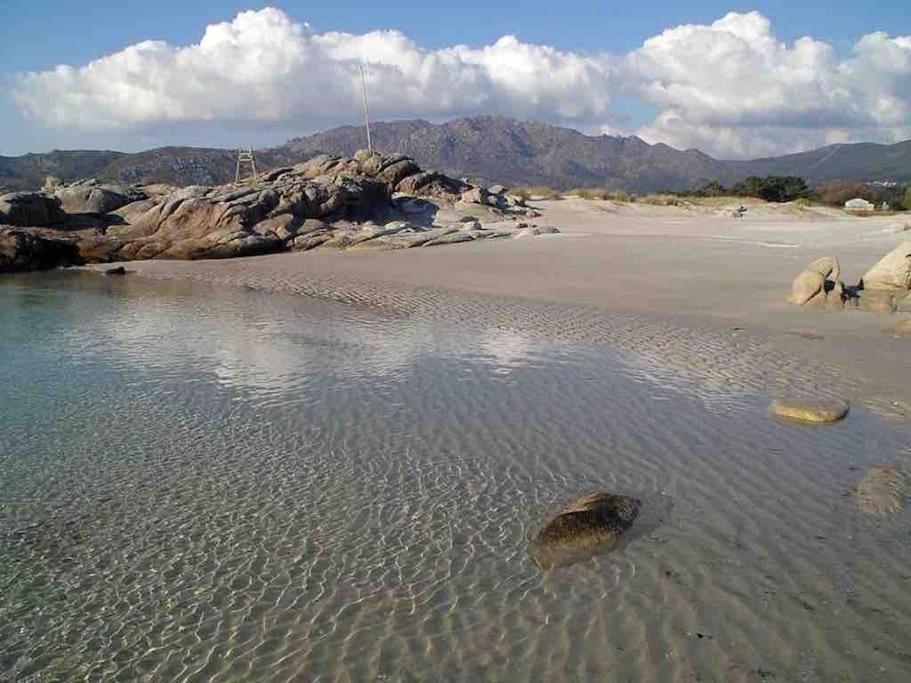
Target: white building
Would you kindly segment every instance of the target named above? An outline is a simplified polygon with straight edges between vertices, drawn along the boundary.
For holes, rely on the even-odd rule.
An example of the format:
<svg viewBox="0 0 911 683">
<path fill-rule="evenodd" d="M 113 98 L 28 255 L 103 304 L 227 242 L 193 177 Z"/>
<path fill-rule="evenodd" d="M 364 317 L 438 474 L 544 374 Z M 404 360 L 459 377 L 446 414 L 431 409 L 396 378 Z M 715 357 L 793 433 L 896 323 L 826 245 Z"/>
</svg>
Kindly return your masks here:
<svg viewBox="0 0 911 683">
<path fill-rule="evenodd" d="M 871 213 L 875 210 L 875 206 L 870 202 L 861 198 L 854 198 L 845 202 L 844 207 L 846 211 L 861 213 Z"/>
</svg>

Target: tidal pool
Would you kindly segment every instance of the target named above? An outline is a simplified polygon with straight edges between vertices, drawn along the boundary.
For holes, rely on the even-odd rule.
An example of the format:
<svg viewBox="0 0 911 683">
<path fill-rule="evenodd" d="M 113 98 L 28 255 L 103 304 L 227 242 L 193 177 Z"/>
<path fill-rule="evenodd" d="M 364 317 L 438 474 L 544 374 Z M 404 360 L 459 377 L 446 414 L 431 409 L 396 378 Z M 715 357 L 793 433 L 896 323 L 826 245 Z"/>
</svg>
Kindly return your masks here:
<svg viewBox="0 0 911 683">
<path fill-rule="evenodd" d="M 911 463 L 911 428 L 856 410 L 836 426 L 785 425 L 768 417 L 769 396 L 694 383 L 644 357 L 593 345 L 548 343 L 515 331 L 422 321 L 313 299 L 76 272 L 0 277 L 0 680 L 116 679 L 121 680 L 908 680 L 911 675 L 911 523 L 908 509 L 879 518 L 861 512 L 851 491 L 872 463 Z M 623 543 L 611 552 L 542 573 L 528 552 L 531 536 L 566 499 L 600 488 L 638 497 L 643 510 Z"/>
</svg>

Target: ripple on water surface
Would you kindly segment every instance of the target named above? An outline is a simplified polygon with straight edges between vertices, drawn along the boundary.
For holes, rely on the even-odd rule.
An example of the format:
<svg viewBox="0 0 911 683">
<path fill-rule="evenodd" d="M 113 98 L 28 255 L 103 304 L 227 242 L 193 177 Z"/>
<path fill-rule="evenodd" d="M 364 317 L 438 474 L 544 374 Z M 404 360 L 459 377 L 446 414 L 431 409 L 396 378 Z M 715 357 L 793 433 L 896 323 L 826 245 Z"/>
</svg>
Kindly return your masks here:
<svg viewBox="0 0 911 683">
<path fill-rule="evenodd" d="M 908 459 L 909 429 L 857 411 L 841 424 L 821 429 L 776 423 L 766 413 L 767 397 L 687 381 L 655 359 L 581 345 L 549 345 L 513 331 L 430 324 L 304 299 L 71 274 L 18 277 L 0 281 L 0 600 L 0 676 L 101 677 L 209 680 L 246 678 L 362 680 L 376 678 L 591 680 L 902 680 L 911 675 L 911 554 L 908 510 L 879 519 L 860 512 L 850 492 L 870 463 Z M 619 549 L 549 573 L 538 571 L 529 552 L 529 538 L 568 498 L 601 488 L 641 498 L 643 511 Z"/>
</svg>

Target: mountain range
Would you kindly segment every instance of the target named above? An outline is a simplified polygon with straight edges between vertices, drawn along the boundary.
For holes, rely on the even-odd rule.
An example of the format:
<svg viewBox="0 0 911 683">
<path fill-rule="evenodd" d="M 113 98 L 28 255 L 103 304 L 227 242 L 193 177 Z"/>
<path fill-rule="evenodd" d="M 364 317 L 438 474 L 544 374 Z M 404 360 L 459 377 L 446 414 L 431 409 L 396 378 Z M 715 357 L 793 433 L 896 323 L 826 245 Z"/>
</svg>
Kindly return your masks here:
<svg viewBox="0 0 911 683">
<path fill-rule="evenodd" d="M 813 185 L 836 180 L 911 182 L 911 140 L 889 145 L 870 143 L 835 144 L 807 152 L 749 160 L 717 160 L 695 149 L 678 150 L 664 144 L 650 144 L 635 136 L 586 135 L 575 130 L 537 122 L 525 122 L 503 117 L 478 116 L 437 124 L 421 120 L 378 122 L 370 125 L 374 147 L 385 152 L 402 152 L 414 158 L 421 166 L 484 182 L 497 182 L 509 185 L 546 185 L 560 190 L 575 187 L 609 187 L 637 192 L 692 189 L 713 180 L 728 185 L 752 175 L 797 175 Z M 61 151 L 0 158 L 0 185 L 14 190 L 39 188 L 49 174 L 67 181 L 90 177 L 101 180 L 134 183 L 164 182 L 179 185 L 210 185 L 233 181 L 235 166 L 233 150 L 184 147 L 164 147 L 137 153 L 106 151 Z M 351 155 L 365 144 L 365 127 L 346 126 L 295 139 L 277 147 L 256 151 L 258 166 L 264 169 L 296 164 L 320 153 Z"/>
</svg>

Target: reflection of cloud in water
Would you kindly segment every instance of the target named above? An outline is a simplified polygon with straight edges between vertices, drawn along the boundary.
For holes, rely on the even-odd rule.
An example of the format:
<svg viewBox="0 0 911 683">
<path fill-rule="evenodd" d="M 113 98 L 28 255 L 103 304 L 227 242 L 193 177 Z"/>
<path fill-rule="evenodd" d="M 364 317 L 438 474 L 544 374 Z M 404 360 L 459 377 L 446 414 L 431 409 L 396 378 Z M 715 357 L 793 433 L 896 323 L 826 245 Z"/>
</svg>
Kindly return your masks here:
<svg viewBox="0 0 911 683">
<path fill-rule="evenodd" d="M 488 357 L 492 358 L 497 367 L 497 372 L 507 373 L 512 369 L 527 364 L 532 354 L 530 340 L 521 334 L 510 330 L 488 330 L 481 341 L 481 353 Z"/>
<path fill-rule="evenodd" d="M 383 376 L 401 372 L 421 354 L 434 351 L 435 341 L 431 329 L 425 326 L 380 318 L 322 302 L 271 300 L 259 296 L 210 297 L 200 294 L 196 299 L 145 297 L 131 298 L 112 312 L 102 329 L 93 331 L 96 349 L 117 353 L 128 361 L 168 373 L 181 373 L 191 369 L 211 372 L 222 385 L 277 392 L 299 387 L 315 372 L 331 372 L 340 377 Z"/>
</svg>

